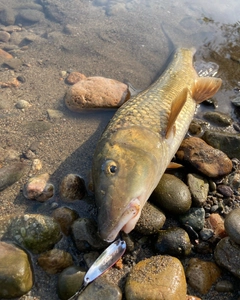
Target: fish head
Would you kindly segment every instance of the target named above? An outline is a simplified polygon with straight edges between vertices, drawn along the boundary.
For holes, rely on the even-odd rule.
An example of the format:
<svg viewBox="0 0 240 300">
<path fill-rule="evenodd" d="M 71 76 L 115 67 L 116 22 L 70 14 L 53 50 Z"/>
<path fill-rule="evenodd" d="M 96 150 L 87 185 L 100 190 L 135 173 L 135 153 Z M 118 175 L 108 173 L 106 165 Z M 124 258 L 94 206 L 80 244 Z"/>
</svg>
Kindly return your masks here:
<svg viewBox="0 0 240 300">
<path fill-rule="evenodd" d="M 113 241 L 121 230 L 128 233 L 134 228 L 140 216 L 142 208 L 157 184 L 154 177 L 157 171 L 157 164 L 155 156 L 151 153 L 131 144 L 107 141 L 102 141 L 98 146 L 97 154 L 95 153 L 92 172 L 95 197 L 98 210 L 98 227 L 101 238 L 109 242 Z M 141 141 L 136 141 L 141 144 Z"/>
</svg>

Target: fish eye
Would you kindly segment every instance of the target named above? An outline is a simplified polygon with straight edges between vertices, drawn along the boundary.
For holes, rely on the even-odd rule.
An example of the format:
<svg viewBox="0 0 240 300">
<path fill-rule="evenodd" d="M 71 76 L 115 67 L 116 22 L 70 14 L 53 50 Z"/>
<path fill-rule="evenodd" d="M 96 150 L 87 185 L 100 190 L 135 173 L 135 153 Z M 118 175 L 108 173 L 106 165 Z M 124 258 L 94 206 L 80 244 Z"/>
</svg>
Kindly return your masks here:
<svg viewBox="0 0 240 300">
<path fill-rule="evenodd" d="M 103 165 L 102 168 L 104 172 L 108 175 L 115 175 L 117 171 L 118 167 L 117 169 L 117 165 L 115 161 L 111 160 L 107 160 Z"/>
</svg>

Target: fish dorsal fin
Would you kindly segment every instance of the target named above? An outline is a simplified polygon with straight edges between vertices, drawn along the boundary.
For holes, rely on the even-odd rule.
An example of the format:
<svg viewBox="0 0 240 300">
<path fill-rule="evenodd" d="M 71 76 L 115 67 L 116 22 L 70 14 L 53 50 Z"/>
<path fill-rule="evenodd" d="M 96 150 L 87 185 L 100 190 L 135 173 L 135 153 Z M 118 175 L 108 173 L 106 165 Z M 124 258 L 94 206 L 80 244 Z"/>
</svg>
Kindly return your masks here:
<svg viewBox="0 0 240 300">
<path fill-rule="evenodd" d="M 192 92 L 192 97 L 198 104 L 212 97 L 219 89 L 221 87 L 222 81 L 220 78 L 208 77 L 200 77 L 196 79 L 192 87 L 191 94 Z"/>
<path fill-rule="evenodd" d="M 179 114 L 187 99 L 188 89 L 186 88 L 185 87 L 173 101 L 172 100 L 171 108 L 168 121 L 166 132 L 166 138 L 168 138 L 170 133 L 174 126 L 176 120 Z"/>
</svg>

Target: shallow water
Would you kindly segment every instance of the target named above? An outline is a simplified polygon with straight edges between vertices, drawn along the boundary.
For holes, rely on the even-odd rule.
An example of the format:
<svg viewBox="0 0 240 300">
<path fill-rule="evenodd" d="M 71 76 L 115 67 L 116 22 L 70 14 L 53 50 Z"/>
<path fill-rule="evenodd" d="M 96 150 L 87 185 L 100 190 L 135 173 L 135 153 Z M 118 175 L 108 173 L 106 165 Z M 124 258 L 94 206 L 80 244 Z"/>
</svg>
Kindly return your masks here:
<svg viewBox="0 0 240 300">
<path fill-rule="evenodd" d="M 114 111 L 84 112 L 80 114 L 68 111 L 64 104 L 63 98 L 68 87 L 61 76 L 61 71 L 78 71 L 88 76 L 103 76 L 130 83 L 135 87 L 142 90 L 150 85 L 164 69 L 169 56 L 175 47 L 195 47 L 197 51 L 195 57 L 196 61 L 216 62 L 220 67 L 217 75 L 223 79 L 223 88 L 213 99 L 218 103 L 217 111 L 229 113 L 236 121 L 240 114 L 233 107 L 230 101 L 239 94 L 240 84 L 240 8 L 238 0 L 222 1 L 201 0 L 197 1 L 123 0 L 38 0 L 7 1 L 1 0 L 0 5 L 0 27 L 9 25 L 2 16 L 5 8 L 12 14 L 14 24 L 22 26 L 22 32 L 12 32 L 9 42 L 0 44 L 0 48 L 7 49 L 15 57 L 21 59 L 24 64 L 12 71 L 5 66 L 0 66 L 0 81 L 5 81 L 12 77 L 23 76 L 26 81 L 18 88 L 0 88 L 0 148 L 17 150 L 19 155 L 23 155 L 33 143 L 38 143 L 36 155 L 43 163 L 42 172 L 52 173 L 51 180 L 56 185 L 56 197 L 48 204 L 37 204 L 25 199 L 20 192 L 27 179 L 28 173 L 22 180 L 0 193 L 0 215 L 37 211 L 51 214 L 51 202 L 60 203 L 57 187 L 63 176 L 69 173 L 77 173 L 86 178 L 91 165 L 91 159 L 97 140 Z M 37 281 L 41 289 L 36 288 L 32 294 L 39 299 L 56 299 L 55 282 L 51 288 L 47 287 L 48 278 L 46 274 L 37 274 Z M 47 109 L 57 109 L 64 113 L 62 118 L 52 120 L 48 118 Z M 16 108 L 15 104 L 20 98 L 29 101 L 31 106 L 22 111 Z M 200 105 L 196 116 L 201 117 L 204 111 L 215 110 L 213 106 Z M 45 121 L 50 127 L 45 130 L 41 126 Z M 83 217 L 88 211 L 88 206 L 82 212 Z M 36 17 L 31 20 L 26 14 Z"/>
</svg>

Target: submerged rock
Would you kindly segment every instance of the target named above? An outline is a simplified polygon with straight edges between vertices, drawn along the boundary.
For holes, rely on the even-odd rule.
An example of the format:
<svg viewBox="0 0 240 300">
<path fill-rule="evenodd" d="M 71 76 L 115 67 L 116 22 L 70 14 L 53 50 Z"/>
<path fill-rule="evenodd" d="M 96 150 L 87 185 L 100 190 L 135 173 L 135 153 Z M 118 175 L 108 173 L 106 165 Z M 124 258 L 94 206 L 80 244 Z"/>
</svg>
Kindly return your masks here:
<svg viewBox="0 0 240 300">
<path fill-rule="evenodd" d="M 33 284 L 33 276 L 28 256 L 23 250 L 10 243 L 0 242 L 0 271 L 1 269 L 0 276 L 0 299 L 10 299 L 20 297 L 26 293 L 32 288 Z"/>
<path fill-rule="evenodd" d="M 20 179 L 28 169 L 28 165 L 25 163 L 18 162 L 11 164 L 11 165 L 0 168 L 0 191 L 1 191 L 10 186 Z"/>
</svg>

